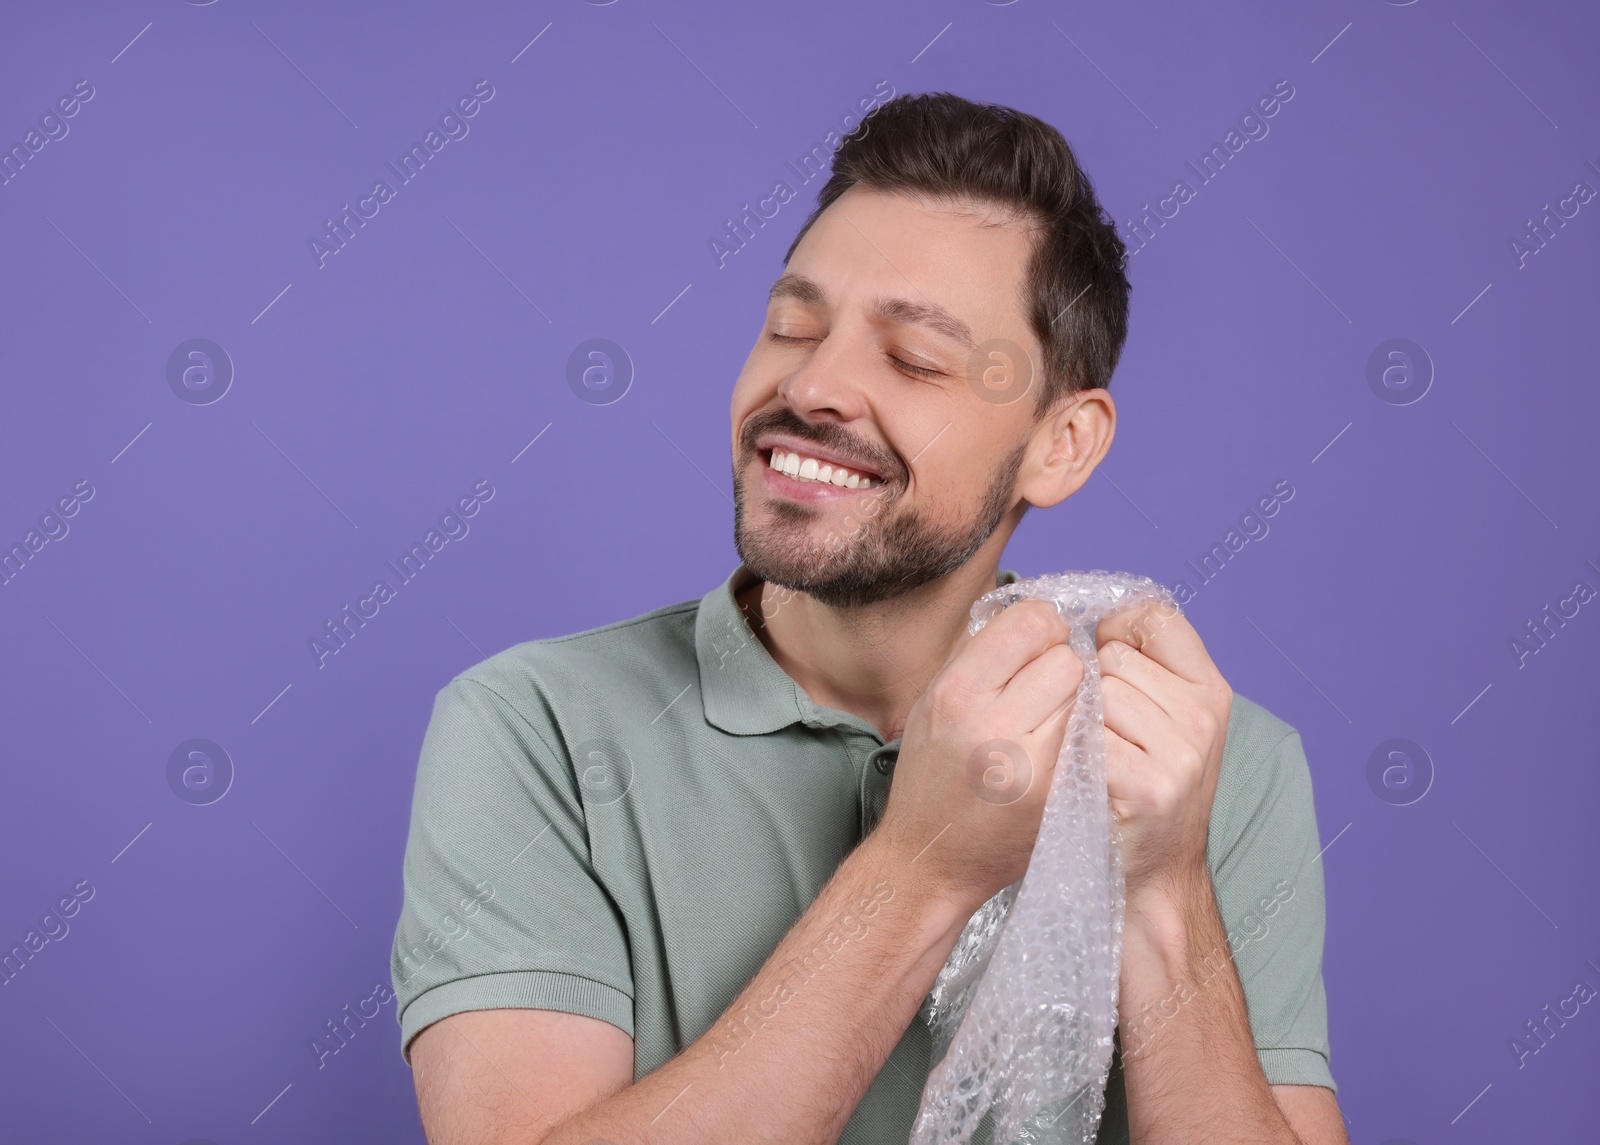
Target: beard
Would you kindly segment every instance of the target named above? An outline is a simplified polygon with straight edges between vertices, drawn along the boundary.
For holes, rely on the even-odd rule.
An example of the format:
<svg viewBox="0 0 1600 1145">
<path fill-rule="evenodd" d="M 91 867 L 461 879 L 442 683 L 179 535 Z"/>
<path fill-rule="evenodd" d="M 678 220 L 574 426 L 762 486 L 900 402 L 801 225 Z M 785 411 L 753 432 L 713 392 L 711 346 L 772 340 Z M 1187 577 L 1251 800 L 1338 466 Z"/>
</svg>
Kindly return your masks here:
<svg viewBox="0 0 1600 1145">
<path fill-rule="evenodd" d="M 752 419 L 742 438 L 741 463 L 734 466 L 735 546 L 743 562 L 758 579 L 804 594 L 834 608 L 852 608 L 890 600 L 963 567 L 994 532 L 1013 505 L 1015 484 L 1028 444 L 1026 438 L 991 472 L 982 502 L 970 516 L 895 508 L 906 481 L 905 467 L 875 450 L 867 453 L 830 423 L 811 427 L 787 410 Z M 775 499 L 769 506 L 776 521 L 762 530 L 752 529 L 747 518 L 743 476 L 759 433 L 775 428 L 823 446 L 844 445 L 855 455 L 894 462 L 884 467 L 884 484 L 848 511 L 840 524 L 819 541 L 809 531 L 823 513 L 804 505 Z"/>
</svg>

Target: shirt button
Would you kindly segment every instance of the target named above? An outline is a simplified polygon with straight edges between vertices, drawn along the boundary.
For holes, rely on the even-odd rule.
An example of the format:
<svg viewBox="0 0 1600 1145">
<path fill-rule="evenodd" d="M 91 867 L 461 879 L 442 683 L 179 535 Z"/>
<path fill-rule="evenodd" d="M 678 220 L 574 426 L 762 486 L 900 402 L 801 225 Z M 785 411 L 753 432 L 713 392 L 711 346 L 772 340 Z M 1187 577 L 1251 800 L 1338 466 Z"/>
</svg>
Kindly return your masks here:
<svg viewBox="0 0 1600 1145">
<path fill-rule="evenodd" d="M 887 776 L 894 766 L 894 760 L 885 755 L 879 754 L 874 757 L 874 768 L 881 775 Z"/>
</svg>

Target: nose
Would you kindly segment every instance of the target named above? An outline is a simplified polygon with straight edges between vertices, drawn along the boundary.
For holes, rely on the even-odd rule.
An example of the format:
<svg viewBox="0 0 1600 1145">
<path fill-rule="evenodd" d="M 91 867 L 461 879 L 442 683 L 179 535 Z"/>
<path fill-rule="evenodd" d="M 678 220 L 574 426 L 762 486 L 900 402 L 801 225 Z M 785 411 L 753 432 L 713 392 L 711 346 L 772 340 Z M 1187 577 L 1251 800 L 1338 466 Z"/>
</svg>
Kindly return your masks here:
<svg viewBox="0 0 1600 1145">
<path fill-rule="evenodd" d="M 806 358 L 780 380 L 777 392 L 789 406 L 808 420 L 830 417 L 837 421 L 848 422 L 863 416 L 867 408 L 861 378 L 865 372 L 866 350 L 838 331 L 833 331 L 816 344 Z"/>
</svg>

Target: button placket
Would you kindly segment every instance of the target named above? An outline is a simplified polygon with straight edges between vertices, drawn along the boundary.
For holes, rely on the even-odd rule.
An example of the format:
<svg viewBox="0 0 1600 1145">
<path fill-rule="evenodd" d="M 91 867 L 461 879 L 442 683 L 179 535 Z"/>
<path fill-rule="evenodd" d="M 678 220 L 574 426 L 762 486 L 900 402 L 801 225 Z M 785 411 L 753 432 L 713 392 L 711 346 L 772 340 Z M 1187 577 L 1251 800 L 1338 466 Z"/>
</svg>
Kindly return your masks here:
<svg viewBox="0 0 1600 1145">
<path fill-rule="evenodd" d="M 871 769 L 863 768 L 861 787 L 861 828 L 863 836 L 870 832 L 882 815 L 887 803 L 888 792 L 897 755 L 897 749 L 880 747 L 873 752 L 869 758 Z"/>
</svg>

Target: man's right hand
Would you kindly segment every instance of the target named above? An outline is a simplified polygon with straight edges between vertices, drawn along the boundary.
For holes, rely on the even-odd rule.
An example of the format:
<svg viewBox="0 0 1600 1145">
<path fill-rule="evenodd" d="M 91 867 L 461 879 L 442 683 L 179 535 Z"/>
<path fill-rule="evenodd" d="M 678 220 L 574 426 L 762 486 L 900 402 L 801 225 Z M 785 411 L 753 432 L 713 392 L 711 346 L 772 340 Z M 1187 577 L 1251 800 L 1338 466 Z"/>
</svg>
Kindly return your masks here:
<svg viewBox="0 0 1600 1145">
<path fill-rule="evenodd" d="M 878 846 L 890 848 L 910 875 L 969 914 L 989 898 L 1024 875 L 1035 843 L 1075 695 L 1083 676 L 1083 663 L 1066 642 L 1071 629 L 1052 604 L 1025 599 L 1005 608 L 974 636 L 963 631 L 948 659 L 910 710 L 885 812 L 874 833 Z"/>
</svg>

